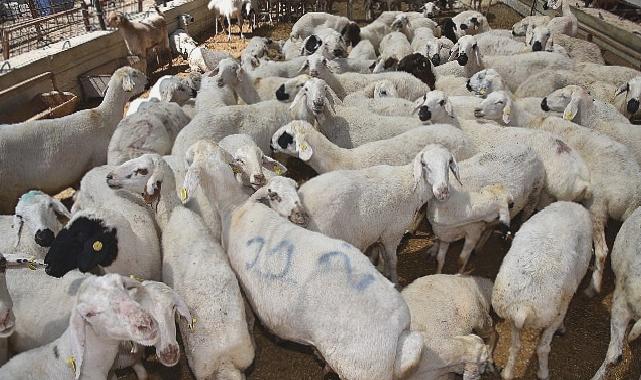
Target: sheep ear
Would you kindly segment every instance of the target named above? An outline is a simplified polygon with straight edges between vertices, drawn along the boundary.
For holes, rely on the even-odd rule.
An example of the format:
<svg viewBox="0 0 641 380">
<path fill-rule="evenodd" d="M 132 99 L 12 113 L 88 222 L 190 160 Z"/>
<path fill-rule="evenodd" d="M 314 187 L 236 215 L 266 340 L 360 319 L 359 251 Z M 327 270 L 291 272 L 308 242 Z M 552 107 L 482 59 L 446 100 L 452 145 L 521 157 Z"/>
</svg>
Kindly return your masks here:
<svg viewBox="0 0 641 380">
<path fill-rule="evenodd" d="M 339 98 L 338 100 L 338 97 L 328 84 L 327 86 L 326 84 L 326 96 L 327 94 L 326 99 L 327 99 L 333 114 L 336 114 L 335 107 L 335 103 L 337 103 L 337 98 L 339 105 L 341 102 Z"/>
<path fill-rule="evenodd" d="M 82 317 L 90 312 L 83 304 L 78 304 L 72 312 L 69 323 L 71 351 L 72 356 L 66 359 L 68 364 L 73 370 L 75 375 L 74 379 L 79 379 L 82 365 L 86 342 L 85 333 L 85 319 Z"/>
<path fill-rule="evenodd" d="M 417 187 L 420 182 L 424 180 L 424 169 L 422 161 L 423 155 L 421 152 L 414 160 L 413 163 L 413 176 L 414 181 L 413 192 Z"/>
<path fill-rule="evenodd" d="M 162 170 L 157 166 L 153 171 L 151 175 L 146 184 L 146 191 L 147 195 L 152 196 L 157 196 L 160 194 L 156 194 L 160 191 L 163 180 L 163 175 Z"/>
<path fill-rule="evenodd" d="M 286 167 L 276 160 L 268 156 L 264 155 L 263 154 L 262 165 L 263 167 L 274 172 L 276 175 L 280 175 L 284 174 L 287 170 Z"/>
<path fill-rule="evenodd" d="M 299 136 L 296 140 L 296 149 L 298 153 L 299 158 L 304 161 L 307 161 L 312 157 L 313 153 L 313 149 L 304 141 Z"/>
<path fill-rule="evenodd" d="M 71 219 L 71 215 L 70 213 L 64 205 L 58 200 L 53 198 L 52 203 L 53 209 L 56 215 L 61 218 Z"/>
<path fill-rule="evenodd" d="M 188 323 L 192 323 L 192 317 L 187 305 L 182 297 L 174 291 L 173 292 L 173 300 L 176 307 L 176 311 L 180 317 L 184 318 Z"/>
<path fill-rule="evenodd" d="M 450 118 L 454 118 L 453 110 L 451 102 L 447 99 L 444 106 L 445 110 Z"/>
<path fill-rule="evenodd" d="M 124 75 L 122 79 L 122 85 L 123 91 L 128 92 L 132 92 L 134 88 L 134 83 L 132 79 L 129 75 Z"/>
<path fill-rule="evenodd" d="M 463 185 L 460 178 L 459 168 L 456 160 L 453 156 L 452 159 L 452 160 L 449 166 L 449 168 L 452 173 L 461 186 Z"/>
<path fill-rule="evenodd" d="M 306 95 L 304 87 L 302 90 L 297 93 L 292 102 L 289 108 L 291 110 L 295 109 L 303 100 L 303 99 Z"/>
<path fill-rule="evenodd" d="M 503 113 L 502 120 L 506 125 L 510 123 L 511 121 L 511 107 L 512 105 L 510 100 L 508 100 L 504 108 L 503 109 Z"/>
<path fill-rule="evenodd" d="M 202 172 L 203 168 L 200 159 L 193 162 L 186 172 L 185 177 L 183 182 L 183 186 L 180 191 L 180 199 L 183 204 L 187 204 L 191 199 L 193 195 L 201 180 Z"/>
<path fill-rule="evenodd" d="M 576 95 L 573 95 L 569 103 L 566 107 L 563 114 L 563 119 L 571 121 L 575 118 L 578 113 L 580 97 Z"/>
<path fill-rule="evenodd" d="M 309 64 L 307 60 L 306 59 L 304 63 L 299 69 L 297 74 L 301 74 L 306 71 L 309 67 Z"/>
<path fill-rule="evenodd" d="M 616 91 L 614 96 L 616 97 L 624 93 L 630 92 L 629 91 L 629 83 L 627 82 L 618 87 L 618 88 Z"/>
</svg>

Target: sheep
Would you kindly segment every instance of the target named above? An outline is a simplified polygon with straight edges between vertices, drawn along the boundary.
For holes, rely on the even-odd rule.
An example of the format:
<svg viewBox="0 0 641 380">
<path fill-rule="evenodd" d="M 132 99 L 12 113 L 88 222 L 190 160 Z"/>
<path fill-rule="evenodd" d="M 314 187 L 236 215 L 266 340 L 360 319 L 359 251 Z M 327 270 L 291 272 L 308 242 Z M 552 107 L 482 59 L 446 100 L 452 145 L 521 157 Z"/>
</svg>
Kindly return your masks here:
<svg viewBox="0 0 641 380">
<path fill-rule="evenodd" d="M 177 17 L 178 21 L 178 28 L 173 31 L 169 36 L 169 41 L 171 50 L 174 54 L 187 56 L 189 52 L 187 47 L 184 45 L 187 43 L 191 45 L 197 45 L 193 38 L 189 34 L 188 29 L 188 25 L 194 22 L 194 17 L 188 14 L 183 14 Z"/>
<path fill-rule="evenodd" d="M 438 66 L 448 61 L 451 54 L 451 50 L 455 44 L 445 37 L 430 39 L 426 44 L 425 50 L 421 51 L 416 51 L 429 58 L 434 66 Z"/>
<path fill-rule="evenodd" d="M 603 269 L 608 250 L 605 240 L 605 224 L 608 218 L 625 221 L 630 214 L 641 204 L 641 195 L 638 190 L 641 186 L 641 170 L 634 157 L 627 148 L 604 135 L 573 123 L 556 117 L 541 118 L 533 117 L 522 110 L 510 109 L 510 117 L 503 120 L 505 109 L 509 103 L 509 96 L 502 92 L 495 92 L 485 99 L 477 116 L 500 121 L 507 125 L 519 125 L 554 133 L 561 137 L 568 144 L 559 145 L 559 150 L 576 149 L 589 167 L 592 197 L 585 202 L 592 216 L 594 242 L 596 261 L 591 286 L 588 290 L 588 296 L 600 291 Z"/>
<path fill-rule="evenodd" d="M 398 14 L 394 19 L 390 26 L 393 32 L 399 32 L 405 35 L 408 41 L 412 41 L 414 37 L 414 28 L 410 24 L 409 17 L 405 14 Z"/>
<path fill-rule="evenodd" d="M 449 182 L 448 169 L 459 179 L 458 167 L 452 154 L 442 145 L 426 145 L 415 157 L 413 162 L 401 167 L 389 166 L 377 166 L 356 170 L 341 170 L 329 172 L 310 180 L 301 186 L 299 193 L 303 206 L 309 215 L 308 228 L 334 238 L 346 241 L 363 251 L 374 243 L 383 244 L 386 275 L 396 284 L 398 280 L 396 272 L 396 250 L 408 226 L 412 224 L 415 215 L 422 206 L 434 197 L 441 200 L 447 199 L 449 192 Z M 328 207 L 331 203 L 338 207 Z"/>
<path fill-rule="evenodd" d="M 132 158 L 148 153 L 168 154 L 179 131 L 191 121 L 179 105 L 169 102 L 150 102 L 136 113 L 121 120 L 115 130 L 108 147 L 108 165 L 119 165 Z"/>
<path fill-rule="evenodd" d="M 527 96 L 540 97 L 544 97 L 554 91 L 569 85 L 578 85 L 583 87 L 589 91 L 595 98 L 608 103 L 613 103 L 615 98 L 616 89 L 615 85 L 598 79 L 590 75 L 576 72 L 572 70 L 544 70 L 536 74 L 532 75 L 520 83 L 514 93 L 515 97 L 523 97 Z"/>
<path fill-rule="evenodd" d="M 615 275 L 615 289 L 612 302 L 610 336 L 610 341 L 605 360 L 591 380 L 599 380 L 604 379 L 609 366 L 615 364 L 620 360 L 628 326 L 631 321 L 635 321 L 627 337 L 627 341 L 631 342 L 638 338 L 641 328 L 639 306 L 639 294 L 636 290 L 639 285 L 639 236 L 638 231 L 640 224 L 641 209 L 637 208 L 623 224 L 616 237 L 611 256 L 612 269 Z"/>
<path fill-rule="evenodd" d="M 110 172 L 110 165 L 92 169 L 83 179 L 72 210 L 73 216 L 56 237 L 45 258 L 45 262 L 49 263 L 46 273 L 58 278 L 76 267 L 85 272 L 99 266 L 109 272 L 115 272 L 125 275 L 134 274 L 143 278 L 153 280 L 160 280 L 161 270 L 161 255 L 157 229 L 153 218 L 145 203 L 155 203 L 155 199 L 147 197 L 144 202 L 123 192 L 117 192 L 109 188 L 104 178 Z"/>
<path fill-rule="evenodd" d="M 629 81 L 637 77 L 641 76 L 641 71 L 624 66 L 607 66 L 589 62 L 579 62 L 574 66 L 574 70 L 579 73 L 588 75 L 595 79 L 613 84 L 613 85 L 618 86 L 623 82 Z"/>
<path fill-rule="evenodd" d="M 358 170 L 380 165 L 400 166 L 409 164 L 424 147 L 429 144 L 441 144 L 451 151 L 454 157 L 461 159 L 469 157 L 471 149 L 467 140 L 463 133 L 452 127 L 445 125 L 426 126 L 415 128 L 389 139 L 371 142 L 352 149 L 343 149 L 333 144 L 310 124 L 304 121 L 293 121 L 277 130 L 273 135 L 271 146 L 274 151 L 283 153 L 299 158 L 304 161 L 319 174 L 325 173 L 336 170 Z"/>
<path fill-rule="evenodd" d="M 641 76 L 639 76 L 629 80 L 618 87 L 615 96 L 615 98 L 625 94 L 625 96 L 619 102 L 620 104 L 619 109 L 622 114 L 631 119 L 639 112 L 639 106 L 641 102 Z"/>
<path fill-rule="evenodd" d="M 328 60 L 323 60 L 322 56 L 316 54 L 309 57 L 307 64 L 310 74 L 319 78 L 327 82 L 339 98 L 343 99 L 347 94 L 363 90 L 370 83 L 386 79 L 393 83 L 397 90 L 399 97 L 412 101 L 422 96 L 431 89 L 429 84 L 414 76 L 407 73 L 399 72 L 391 72 L 375 74 L 364 74 L 351 72 L 340 74 L 334 74 L 329 67 Z M 430 70 L 429 66 L 426 68 L 420 67 L 419 70 Z M 403 67 L 402 60 L 399 64 L 399 68 Z"/>
<path fill-rule="evenodd" d="M 375 73 L 379 73 L 387 69 L 394 68 L 401 59 L 413 52 L 412 48 L 405 34 L 398 32 L 391 32 L 383 37 L 380 46 L 380 56 L 377 64 L 373 71 Z"/>
<path fill-rule="evenodd" d="M 246 67 L 256 67 L 259 63 L 259 59 L 267 55 L 270 47 L 274 41 L 266 37 L 253 36 L 241 54 L 240 62 Z"/>
<path fill-rule="evenodd" d="M 250 198 L 243 195 L 231 169 L 220 155 L 197 154 L 184 182 L 188 190 L 201 182 L 216 201 L 224 225 L 223 244 L 227 251 L 230 263 L 236 273 L 251 306 L 266 327 L 280 338 L 314 346 L 332 370 L 342 378 L 360 380 L 379 378 L 402 378 L 417 365 L 421 355 L 421 335 L 409 331 L 410 317 L 407 307 L 389 281 L 379 274 L 364 255 L 351 245 L 305 229 L 289 222 L 272 210 L 257 201 L 268 193 L 260 191 Z M 293 307 L 299 310 L 294 321 L 291 312 Z M 333 296 L 319 296 L 318 289 Z M 300 298 L 315 301 L 299 303 Z M 304 256 L 298 253 L 304 245 Z M 270 230 L 268 234 L 262 234 L 266 227 Z"/>
<path fill-rule="evenodd" d="M 243 134 L 233 134 L 225 137 L 219 143 L 220 147 L 229 153 L 234 159 L 233 163 L 237 180 L 245 186 L 250 186 L 257 189 L 265 185 L 269 179 L 274 176 L 284 174 L 287 170 L 284 166 L 277 161 L 263 153 L 249 135 Z"/>
<path fill-rule="evenodd" d="M 267 100 L 275 98 L 282 102 L 292 101 L 300 90 L 304 86 L 305 82 L 311 78 L 308 74 L 302 74 L 292 78 L 287 79 L 281 83 L 274 78 L 266 78 L 262 80 L 264 84 L 259 85 L 258 90 L 259 96 L 263 99 Z"/>
<path fill-rule="evenodd" d="M 19 196 L 32 189 L 38 189 L 46 193 L 56 193 L 79 181 L 84 173 L 93 167 L 106 163 L 109 141 L 118 123 L 123 117 L 123 111 L 126 103 L 132 95 L 142 92 L 146 83 L 146 79 L 143 73 L 128 66 L 115 71 L 110 80 L 107 92 L 103 101 L 98 107 L 79 111 L 71 115 L 55 119 L 28 121 L 0 128 L 0 136 L 3 146 L 0 156 L 0 213 L 12 212 Z"/>
<path fill-rule="evenodd" d="M 535 15 L 533 16 L 527 16 L 522 19 L 513 25 L 512 30 L 512 34 L 515 36 L 525 36 L 528 30 L 533 29 L 539 26 L 544 26 L 553 18 L 545 15 Z"/>
<path fill-rule="evenodd" d="M 203 73 L 215 70 L 222 59 L 233 57 L 226 52 L 207 49 L 204 47 L 199 47 L 195 44 L 192 46 L 188 46 L 189 53 L 188 54 L 188 63 L 191 72 L 199 72 Z"/>
<path fill-rule="evenodd" d="M 6 215 L 0 216 L 0 236 L 4 237 L 0 241 L 0 252 L 6 254 L 15 253 L 40 259 L 45 259 L 46 249 L 50 246 L 58 232 L 62 229 L 63 225 L 62 221 L 71 218 L 71 214 L 61 202 L 39 191 L 33 190 L 21 196 L 16 207 L 14 215 Z"/>
<path fill-rule="evenodd" d="M 556 200 L 580 201 L 590 197 L 591 192 L 590 177 L 590 172 L 586 164 L 577 151 L 570 149 L 567 145 L 559 136 L 545 131 L 520 128 L 503 128 L 497 125 L 488 123 L 479 123 L 474 120 L 462 120 L 457 117 L 457 109 L 451 105 L 452 97 L 448 97 L 444 94 L 435 91 L 426 95 L 418 111 L 420 119 L 422 115 L 425 122 L 440 123 L 449 123 L 460 127 L 474 145 L 474 154 L 497 148 L 497 142 L 509 142 L 530 147 L 536 152 L 545 169 L 545 191 L 542 195 L 539 207 L 547 205 L 549 196 Z"/>
<path fill-rule="evenodd" d="M 578 29 L 578 21 L 571 11 L 569 0 L 546 0 L 544 3 L 544 8 L 549 7 L 556 10 L 561 7 L 562 16 L 552 18 L 547 24 L 547 27 L 554 33 L 562 33 L 572 37 L 576 36 Z"/>
<path fill-rule="evenodd" d="M 307 60 L 307 56 L 300 56 L 287 61 L 281 61 L 261 60 L 260 65 L 248 71 L 248 72 L 253 79 L 269 77 L 282 77 L 291 78 L 301 73 L 301 67 Z"/>
<path fill-rule="evenodd" d="M 153 317 L 131 298 L 126 290 L 141 286 L 137 281 L 114 274 L 104 276 L 87 278 L 81 285 L 69 319 L 69 326 L 58 339 L 41 347 L 14 356 L 9 362 L 0 368 L 0 378 L 68 378 L 71 371 L 74 378 L 107 378 L 118 352 L 120 341 L 127 340 L 147 346 L 152 345 L 158 338 L 159 332 L 158 325 Z"/>
<path fill-rule="evenodd" d="M 314 78 L 307 82 L 292 103 L 291 109 L 296 111 L 298 120 L 305 120 L 309 122 L 316 121 L 319 129 L 324 134 L 335 144 L 343 148 L 352 148 L 368 142 L 376 141 L 392 137 L 421 125 L 419 121 L 409 117 L 388 117 L 367 113 L 363 113 L 361 109 L 354 107 L 345 107 L 337 103 L 327 83 L 320 79 Z"/>
<path fill-rule="evenodd" d="M 361 40 L 357 45 L 352 48 L 348 55 L 348 58 L 356 59 L 369 60 L 375 60 L 377 57 L 377 55 L 373 45 L 369 40 Z"/>
<path fill-rule="evenodd" d="M 560 33 L 552 34 L 550 29 L 546 26 L 539 26 L 528 32 L 526 43 L 531 47 L 532 51 L 536 51 L 547 50 L 549 46 L 562 46 L 573 60 L 577 62 L 590 62 L 603 65 L 605 64 L 600 48 L 594 43 L 565 35 Z"/>
<path fill-rule="evenodd" d="M 510 220 L 510 211 L 509 206 L 514 204 L 511 196 L 500 183 L 485 186 L 476 191 L 459 191 L 453 188 L 447 201 L 429 203 L 426 212 L 426 216 L 437 239 L 430 252 L 437 252 L 437 273 L 441 273 L 448 248 L 451 243 L 461 239 L 466 239 L 459 257 L 459 274 L 464 272 L 470 255 L 489 224 L 493 224 L 498 221 L 505 226 L 509 228 Z M 465 170 L 462 178 L 465 180 Z M 462 161 L 461 167 L 466 162 Z"/>
<path fill-rule="evenodd" d="M 93 276 L 73 270 L 58 280 L 46 275 L 43 271 L 11 271 L 7 276 L 7 287 L 14 300 L 14 310 L 16 321 L 15 331 L 8 342 L 12 352 L 18 353 L 34 349 L 54 340 L 63 333 L 68 326 L 69 317 L 79 288 L 84 280 Z M 135 300 L 158 322 L 160 333 L 154 345 L 160 362 L 166 366 L 173 366 L 178 362 L 180 350 L 176 341 L 174 311 L 191 322 L 191 317 L 181 297 L 163 283 L 152 281 L 143 281 L 138 289 L 132 294 Z M 114 364 L 114 369 L 132 367 L 141 379 L 146 377 L 146 371 L 141 363 L 142 350 L 132 353 L 132 345 L 128 342 L 121 342 L 121 348 Z M 47 313 L 38 313 L 33 310 L 47 310 Z"/>
<path fill-rule="evenodd" d="M 343 106 L 356 107 L 362 107 L 367 109 L 372 113 L 384 116 L 404 116 L 409 117 L 413 112 L 415 108 L 415 104 L 411 101 L 400 98 L 393 83 L 387 80 L 382 80 L 370 84 L 361 91 L 352 93 L 346 96 L 343 101 Z"/>
<path fill-rule="evenodd" d="M 191 368 L 198 379 L 215 377 L 242 378 L 242 373 L 253 361 L 254 349 L 247 326 L 243 301 L 240 289 L 222 248 L 212 237 L 200 217 L 182 205 L 175 191 L 176 186 L 173 173 L 161 156 L 149 154 L 129 161 L 111 171 L 105 178 L 111 189 L 122 189 L 134 195 L 141 194 L 158 197 L 156 220 L 162 232 L 163 262 L 163 281 L 175 289 L 185 300 L 195 321 L 181 321 L 180 326 L 187 358 Z M 189 249 L 189 259 L 185 260 L 184 251 Z M 217 297 L 211 297 L 211 291 L 216 293 Z"/>
<path fill-rule="evenodd" d="M 318 28 L 330 28 L 343 35 L 348 34 L 348 37 L 351 37 L 355 30 L 357 34 L 359 29 L 356 23 L 352 22 L 349 18 L 333 15 L 323 12 L 308 12 L 298 19 L 292 27 L 290 34 L 290 38 L 299 39 L 303 39 L 315 33 Z M 355 46 L 360 41 L 353 41 Z"/>
<path fill-rule="evenodd" d="M 308 37 L 302 44 L 309 53 L 314 53 L 320 48 L 325 56 L 331 59 L 338 58 L 343 58 L 347 57 L 347 45 L 341 34 L 334 30 L 329 28 L 317 28 L 314 34 Z"/>
<path fill-rule="evenodd" d="M 277 175 L 270 178 L 264 186 L 260 190 L 256 190 L 261 192 L 254 197 L 261 197 L 265 198 L 262 194 L 266 194 L 266 201 L 273 210 L 293 223 L 305 227 L 309 218 L 302 205 L 297 191 L 299 187 L 298 183 L 293 179 Z"/>
<path fill-rule="evenodd" d="M 421 333 L 424 347 L 423 356 L 417 370 L 408 378 L 414 380 L 439 379 L 453 372 L 458 373 L 465 372 L 464 377 L 478 375 L 486 365 L 492 363 L 492 353 L 496 340 L 496 334 L 490 314 L 491 306 L 492 281 L 481 277 L 453 275 L 431 275 L 418 278 L 408 285 L 401 293 L 409 308 L 412 321 L 410 329 Z M 487 345 L 476 334 L 489 341 Z"/>
<path fill-rule="evenodd" d="M 142 21 L 131 21 L 121 12 L 111 12 L 107 18 L 107 24 L 111 27 L 117 28 L 124 41 L 130 56 L 136 56 L 143 60 L 147 59 L 149 49 L 155 48 L 159 49 L 158 56 L 165 55 L 168 59 L 169 67 L 172 65 L 171 52 L 168 35 L 167 24 L 163 12 L 155 5 L 156 14 L 147 17 Z"/>
<path fill-rule="evenodd" d="M 243 16 L 242 7 L 244 4 L 244 0 L 209 0 L 207 6 L 209 10 L 213 10 L 217 16 L 216 29 L 216 35 L 218 32 L 218 20 L 225 16 L 228 27 L 228 36 L 227 40 L 231 42 L 231 17 L 236 17 L 239 28 L 240 40 L 244 39 L 242 28 L 243 24 Z M 221 25 L 225 26 L 221 19 Z"/>
<path fill-rule="evenodd" d="M 521 346 L 520 334 L 523 328 L 543 329 L 537 348 L 539 367 L 537 373 L 538 378 L 545 379 L 549 378 L 548 361 L 551 342 L 555 331 L 563 329 L 563 321 L 569 304 L 587 270 L 591 257 L 592 230 L 589 212 L 583 206 L 570 202 L 557 202 L 548 206 L 525 223 L 516 234 L 508 253 L 504 258 L 496 278 L 492 294 L 492 305 L 498 316 L 509 321 L 512 335 L 508 361 L 502 373 L 504 380 L 513 378 L 514 365 Z"/>
<path fill-rule="evenodd" d="M 441 9 L 432 1 L 429 2 L 425 3 L 424 3 L 422 7 L 423 11 L 423 16 L 427 18 L 431 18 L 438 17 L 440 13 Z"/>
<path fill-rule="evenodd" d="M 435 67 L 434 71 L 436 75 L 441 77 L 446 76 L 460 76 L 469 78 L 471 76 L 484 68 L 480 52 L 475 37 L 469 35 L 465 35 L 458 40 L 451 50 L 451 54 L 450 59 L 454 59 L 457 61 L 451 61 L 439 66 Z"/>
<path fill-rule="evenodd" d="M 212 76 L 205 76 L 202 81 L 201 90 L 197 96 L 195 102 L 195 114 L 191 121 L 195 120 L 198 114 L 205 114 L 217 109 L 232 105 L 237 105 L 238 102 L 237 95 L 233 88 L 229 85 L 225 83 L 224 79 L 219 75 Z"/>
<path fill-rule="evenodd" d="M 379 20 L 375 20 L 369 24 L 364 27 L 360 29 L 360 36 L 361 40 L 366 40 L 371 43 L 375 50 L 376 54 L 379 54 L 379 48 L 382 38 L 387 34 L 391 32 L 391 21 L 389 25 Z"/>
<path fill-rule="evenodd" d="M 578 86 L 567 86 L 564 88 L 556 91 L 545 97 L 541 103 L 541 108 L 545 111 L 551 111 L 562 112 L 564 119 L 569 120 L 609 136 L 614 140 L 626 146 L 641 166 L 641 131 L 630 124 L 629 120 L 618 111 L 614 105 L 594 100 L 586 90 Z"/>
<path fill-rule="evenodd" d="M 452 20 L 458 31 L 457 33 L 459 38 L 465 35 L 472 35 L 485 32 L 490 30 L 489 24 L 485 16 L 482 15 L 479 11 L 473 10 L 465 10 L 453 17 Z"/>
</svg>

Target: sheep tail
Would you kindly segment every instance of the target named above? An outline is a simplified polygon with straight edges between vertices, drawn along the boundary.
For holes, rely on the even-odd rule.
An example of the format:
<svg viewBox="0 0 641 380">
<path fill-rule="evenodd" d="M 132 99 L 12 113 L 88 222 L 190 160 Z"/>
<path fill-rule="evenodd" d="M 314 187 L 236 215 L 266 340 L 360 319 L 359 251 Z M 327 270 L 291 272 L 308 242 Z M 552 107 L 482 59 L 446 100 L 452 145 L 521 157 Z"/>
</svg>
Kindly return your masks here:
<svg viewBox="0 0 641 380">
<path fill-rule="evenodd" d="M 398 340 L 394 373 L 396 378 L 404 378 L 407 373 L 417 367 L 420 361 L 423 345 L 423 339 L 420 333 L 414 331 L 404 330 Z"/>
<path fill-rule="evenodd" d="M 637 320 L 634 324 L 629 333 L 628 338 L 628 342 L 632 342 L 638 338 L 641 333 L 641 320 Z"/>
<path fill-rule="evenodd" d="M 522 329 L 529 314 L 529 307 L 521 305 L 519 305 L 513 319 L 514 326 L 520 330 Z"/>
</svg>

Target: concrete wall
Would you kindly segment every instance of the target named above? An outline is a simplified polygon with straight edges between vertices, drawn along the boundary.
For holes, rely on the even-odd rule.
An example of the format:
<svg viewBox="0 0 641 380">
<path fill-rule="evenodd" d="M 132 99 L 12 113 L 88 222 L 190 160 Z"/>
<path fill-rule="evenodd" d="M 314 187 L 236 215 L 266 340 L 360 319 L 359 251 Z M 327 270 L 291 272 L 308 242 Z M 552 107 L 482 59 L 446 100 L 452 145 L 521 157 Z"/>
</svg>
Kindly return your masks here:
<svg viewBox="0 0 641 380">
<path fill-rule="evenodd" d="M 0 89 L 5 89 L 39 74 L 49 71 L 53 72 L 59 91 L 70 91 L 82 97 L 79 76 L 111 61 L 126 57 L 127 49 L 118 31 L 95 31 L 70 39 L 71 47 L 63 48 L 63 43 L 57 43 L 46 49 L 40 49 L 14 57 L 9 60 L 12 70 L 0 76 Z M 207 0 L 195 0 L 187 2 L 181 1 L 168 2 L 168 8 L 163 8 L 170 32 L 177 28 L 177 16 L 186 13 L 191 14 L 195 20 L 189 27 L 190 34 L 197 35 L 214 25 L 214 13 L 207 9 Z M 23 104 L 42 91 L 51 91 L 51 85 L 46 82 L 27 86 L 22 90 L 0 99 L 0 113 L 10 112 L 16 104 Z"/>
</svg>

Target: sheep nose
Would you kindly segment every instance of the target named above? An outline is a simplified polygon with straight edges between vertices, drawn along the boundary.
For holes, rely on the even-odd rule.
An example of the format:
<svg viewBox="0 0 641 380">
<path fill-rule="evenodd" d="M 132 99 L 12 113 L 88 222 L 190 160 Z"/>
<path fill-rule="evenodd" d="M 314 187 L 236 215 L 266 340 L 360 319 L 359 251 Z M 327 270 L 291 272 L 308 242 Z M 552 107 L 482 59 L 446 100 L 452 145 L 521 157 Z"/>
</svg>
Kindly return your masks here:
<svg viewBox="0 0 641 380">
<path fill-rule="evenodd" d="M 473 90 L 471 86 L 470 80 L 468 79 L 466 83 L 466 87 L 468 91 L 472 92 Z"/>
<path fill-rule="evenodd" d="M 419 108 L 418 117 L 419 115 L 419 120 L 423 122 L 428 121 L 431 119 L 431 111 L 430 111 L 428 106 L 420 106 Z"/>
<path fill-rule="evenodd" d="M 251 181 L 253 185 L 263 186 L 266 182 L 266 178 L 264 174 L 260 173 L 258 174 L 254 174 L 252 177 L 252 181 Z"/>
<path fill-rule="evenodd" d="M 627 109 L 628 113 L 633 114 L 635 114 L 639 109 L 640 104 L 639 100 L 635 99 L 630 99 L 627 104 Z"/>
<path fill-rule="evenodd" d="M 171 344 L 157 354 L 162 364 L 169 367 L 174 366 L 178 362 L 180 355 L 180 350 L 178 345 Z"/>
<path fill-rule="evenodd" d="M 458 55 L 457 61 L 460 66 L 464 66 L 467 64 L 468 60 L 468 58 L 466 54 L 465 53 Z"/>
<path fill-rule="evenodd" d="M 548 105 L 547 103 L 547 99 L 546 97 L 542 99 L 541 106 L 542 110 L 547 111 L 549 111 L 550 110 Z"/>
<path fill-rule="evenodd" d="M 474 115 L 476 118 L 480 118 L 484 116 L 484 113 L 482 109 L 480 108 L 475 108 L 474 111 Z"/>
<path fill-rule="evenodd" d="M 113 174 L 109 173 L 108 175 L 107 173 L 106 179 L 108 180 L 112 180 L 113 178 Z"/>
<path fill-rule="evenodd" d="M 319 74 L 317 70 L 310 70 L 310 76 L 313 77 L 318 77 Z"/>
<path fill-rule="evenodd" d="M 35 238 L 36 243 L 41 246 L 44 247 L 50 247 L 54 239 L 54 235 L 53 231 L 47 228 L 48 229 L 40 230 L 36 231 Z"/>
<path fill-rule="evenodd" d="M 549 8 L 547 1 L 544 1 L 543 5 L 543 9 L 546 10 L 550 9 Z"/>
<path fill-rule="evenodd" d="M 537 52 L 542 50 L 542 46 L 541 42 L 537 41 L 535 41 L 532 46 L 532 51 Z"/>
<path fill-rule="evenodd" d="M 438 54 L 434 54 L 431 59 L 432 63 L 434 66 L 438 66 L 440 63 L 440 55 Z"/>
<path fill-rule="evenodd" d="M 512 31 L 512 35 L 515 36 L 516 36 L 516 33 L 513 29 Z"/>
<path fill-rule="evenodd" d="M 295 206 L 291 213 L 289 217 L 289 220 L 295 224 L 303 226 L 307 224 L 308 216 L 303 210 L 301 206 L 297 205 L 298 206 Z"/>
<path fill-rule="evenodd" d="M 436 198 L 440 201 L 442 201 L 446 200 L 449 196 L 449 186 L 446 185 L 448 184 L 445 184 L 435 189 L 434 194 Z"/>
<path fill-rule="evenodd" d="M 284 84 L 281 84 L 280 86 L 275 93 L 277 100 L 281 101 L 285 101 L 289 99 L 289 94 L 286 93 Z"/>
</svg>

